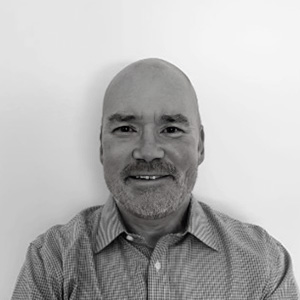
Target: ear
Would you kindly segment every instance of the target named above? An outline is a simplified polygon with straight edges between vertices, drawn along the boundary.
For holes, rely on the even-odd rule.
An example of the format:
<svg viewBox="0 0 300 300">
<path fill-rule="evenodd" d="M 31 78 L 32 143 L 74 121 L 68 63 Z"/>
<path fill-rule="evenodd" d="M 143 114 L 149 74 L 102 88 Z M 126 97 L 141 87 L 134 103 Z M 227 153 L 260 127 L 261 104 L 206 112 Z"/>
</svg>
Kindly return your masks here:
<svg viewBox="0 0 300 300">
<path fill-rule="evenodd" d="M 100 134 L 100 161 L 103 166 L 103 153 L 102 138 L 102 127 L 101 125 Z"/>
<path fill-rule="evenodd" d="M 205 154 L 204 143 L 205 138 L 204 129 L 202 125 L 200 125 L 199 132 L 199 136 L 198 153 L 198 166 L 203 162 Z"/>
</svg>

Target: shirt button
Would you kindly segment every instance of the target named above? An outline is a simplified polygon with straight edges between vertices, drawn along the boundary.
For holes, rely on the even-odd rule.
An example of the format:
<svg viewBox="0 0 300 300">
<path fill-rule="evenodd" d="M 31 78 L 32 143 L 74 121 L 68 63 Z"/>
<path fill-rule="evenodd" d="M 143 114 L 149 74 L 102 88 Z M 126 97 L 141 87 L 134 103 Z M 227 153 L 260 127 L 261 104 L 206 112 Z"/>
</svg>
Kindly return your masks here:
<svg viewBox="0 0 300 300">
<path fill-rule="evenodd" d="M 128 235 L 127 234 L 126 239 L 129 241 L 133 241 L 134 239 L 132 236 Z"/>
<path fill-rule="evenodd" d="M 158 261 L 157 261 L 154 266 L 155 266 L 155 267 L 158 272 L 161 268 L 161 263 Z"/>
</svg>

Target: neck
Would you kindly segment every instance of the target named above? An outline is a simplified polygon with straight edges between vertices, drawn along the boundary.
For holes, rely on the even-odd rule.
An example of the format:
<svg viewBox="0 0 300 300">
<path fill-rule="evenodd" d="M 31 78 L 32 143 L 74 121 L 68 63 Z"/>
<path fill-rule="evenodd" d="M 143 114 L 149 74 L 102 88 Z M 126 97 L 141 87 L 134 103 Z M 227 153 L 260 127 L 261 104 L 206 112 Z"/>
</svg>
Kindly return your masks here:
<svg viewBox="0 0 300 300">
<path fill-rule="evenodd" d="M 186 199 L 176 211 L 162 218 L 156 219 L 144 219 L 135 215 L 128 211 L 123 207 L 119 205 L 118 206 L 121 215 L 124 223 L 128 231 L 142 236 L 150 247 L 154 248 L 158 240 L 163 236 L 172 233 L 176 233 L 184 230 L 185 226 L 189 203 L 190 203 L 190 196 L 186 198 Z"/>
</svg>

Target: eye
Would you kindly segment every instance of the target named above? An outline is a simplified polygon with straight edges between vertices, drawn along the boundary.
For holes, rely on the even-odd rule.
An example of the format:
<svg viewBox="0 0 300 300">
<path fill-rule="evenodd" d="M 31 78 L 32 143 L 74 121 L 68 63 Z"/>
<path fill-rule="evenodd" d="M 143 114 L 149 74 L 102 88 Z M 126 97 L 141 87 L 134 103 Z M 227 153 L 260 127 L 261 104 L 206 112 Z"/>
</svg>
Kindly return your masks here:
<svg viewBox="0 0 300 300">
<path fill-rule="evenodd" d="M 113 132 L 120 133 L 126 133 L 135 132 L 137 131 L 133 128 L 129 126 L 121 126 L 119 127 L 114 129 Z"/>
<path fill-rule="evenodd" d="M 170 135 L 179 136 L 183 133 L 185 132 L 181 129 L 177 127 L 171 126 L 169 127 L 168 127 L 163 130 L 162 129 L 162 133 L 168 134 Z"/>
</svg>

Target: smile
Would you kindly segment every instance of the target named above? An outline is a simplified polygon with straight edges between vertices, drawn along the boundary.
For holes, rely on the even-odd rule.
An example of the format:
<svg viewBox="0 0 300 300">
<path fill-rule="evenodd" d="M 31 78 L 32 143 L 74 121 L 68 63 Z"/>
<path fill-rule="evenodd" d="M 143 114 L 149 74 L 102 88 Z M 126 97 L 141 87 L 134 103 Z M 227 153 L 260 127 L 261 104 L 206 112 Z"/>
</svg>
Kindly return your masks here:
<svg viewBox="0 0 300 300">
<path fill-rule="evenodd" d="M 145 180 L 156 180 L 167 176 L 151 175 L 139 175 L 135 176 L 129 176 L 134 179 Z"/>
</svg>

